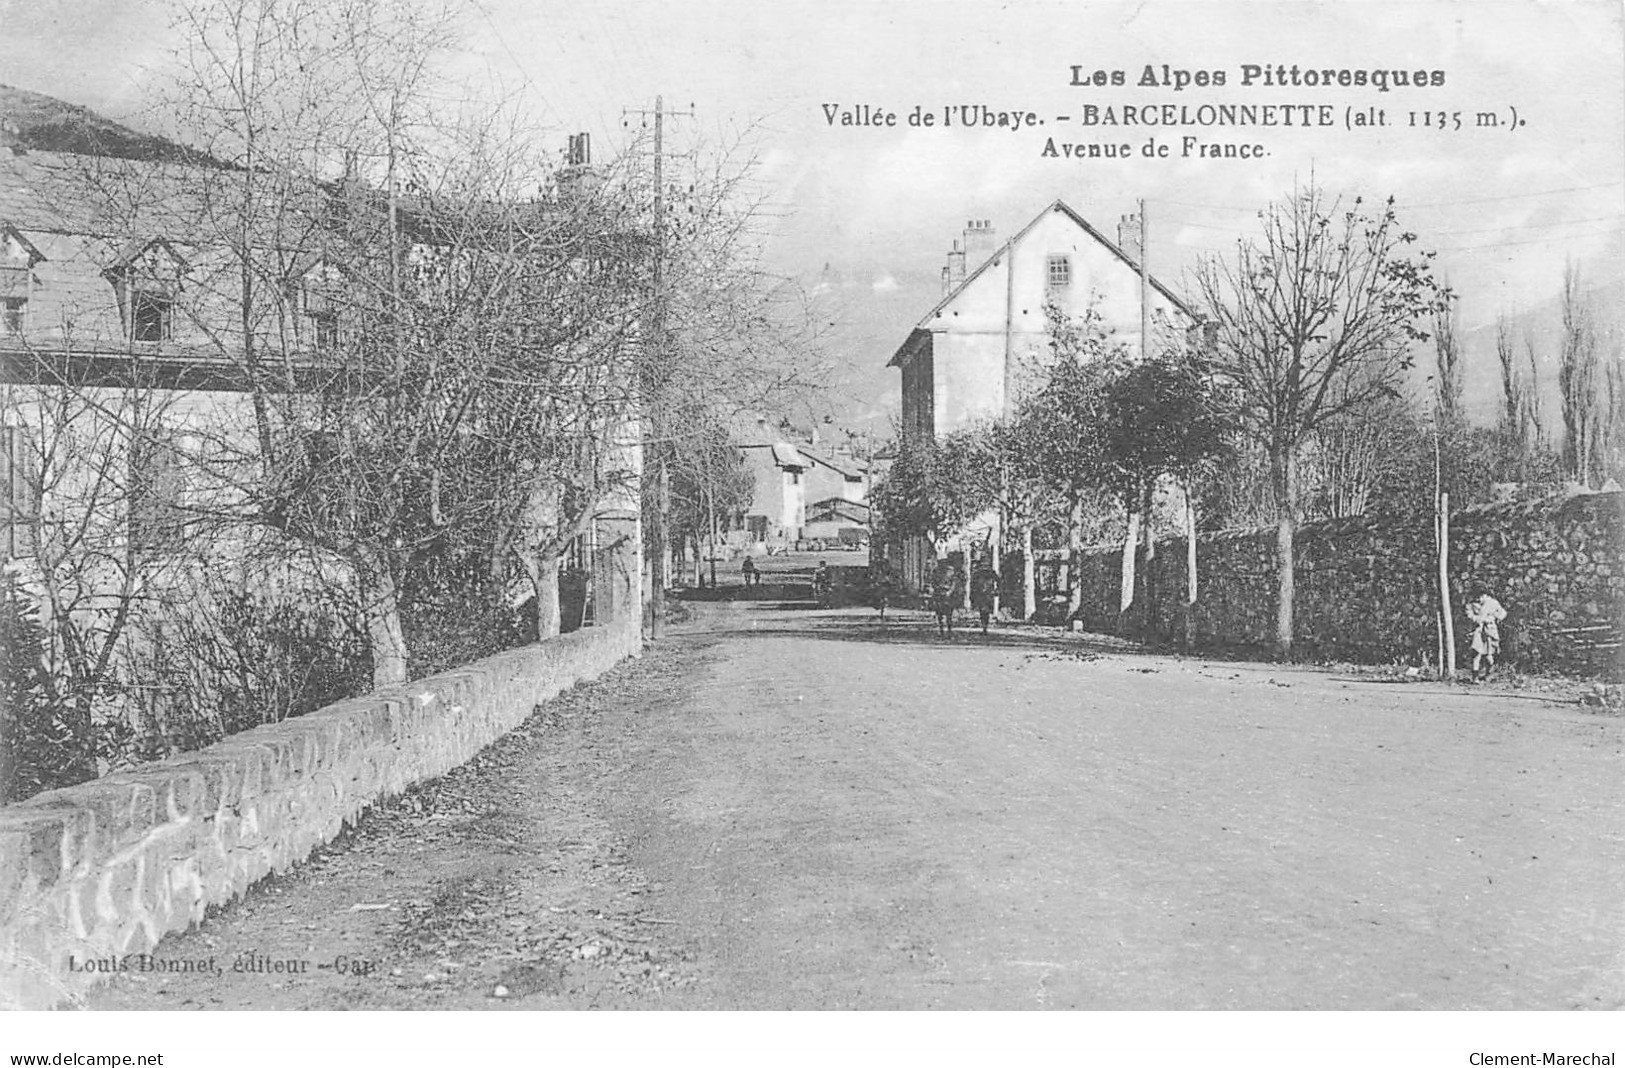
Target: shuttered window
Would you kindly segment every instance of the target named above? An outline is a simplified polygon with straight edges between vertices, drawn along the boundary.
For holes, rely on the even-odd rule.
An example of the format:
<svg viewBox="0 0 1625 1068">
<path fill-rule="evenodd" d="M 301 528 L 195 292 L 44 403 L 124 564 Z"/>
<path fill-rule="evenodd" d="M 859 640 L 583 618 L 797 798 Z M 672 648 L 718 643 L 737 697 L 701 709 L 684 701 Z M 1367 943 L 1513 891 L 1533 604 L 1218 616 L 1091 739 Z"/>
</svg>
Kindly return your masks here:
<svg viewBox="0 0 1625 1068">
<path fill-rule="evenodd" d="M 139 553 L 161 553 L 178 549 L 184 532 L 185 512 L 182 506 L 184 478 L 177 442 L 155 429 L 138 433 L 132 445 L 130 456 L 131 469 L 128 496 L 129 518 L 129 535 L 132 548 Z"/>
<path fill-rule="evenodd" d="M 21 427 L 0 427 L 0 556 L 9 559 L 31 558 L 36 550 L 38 523 L 38 494 L 28 439 Z"/>
</svg>

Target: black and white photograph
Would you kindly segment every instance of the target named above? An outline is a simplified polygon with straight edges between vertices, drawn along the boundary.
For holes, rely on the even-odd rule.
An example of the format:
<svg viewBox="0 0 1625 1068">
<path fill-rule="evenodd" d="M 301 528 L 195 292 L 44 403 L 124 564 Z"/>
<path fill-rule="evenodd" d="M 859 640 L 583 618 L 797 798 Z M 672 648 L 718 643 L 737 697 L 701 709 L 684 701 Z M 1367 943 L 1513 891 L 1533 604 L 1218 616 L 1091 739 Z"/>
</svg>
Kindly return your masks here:
<svg viewBox="0 0 1625 1068">
<path fill-rule="evenodd" d="M 0 0 L 0 1010 L 5 1064 L 76 1065 L 455 1063 L 513 1056 L 756 1062 L 1614 1066 L 1625 974 L 1625 11 L 1615 0 L 1144 0 L 1140 2 L 824 0 Z"/>
</svg>

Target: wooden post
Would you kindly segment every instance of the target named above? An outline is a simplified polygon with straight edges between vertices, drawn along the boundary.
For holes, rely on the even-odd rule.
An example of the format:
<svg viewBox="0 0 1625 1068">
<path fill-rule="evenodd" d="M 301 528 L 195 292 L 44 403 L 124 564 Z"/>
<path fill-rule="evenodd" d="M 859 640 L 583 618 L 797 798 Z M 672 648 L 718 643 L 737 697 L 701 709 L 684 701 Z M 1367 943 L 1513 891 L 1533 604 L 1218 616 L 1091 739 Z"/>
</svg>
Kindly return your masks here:
<svg viewBox="0 0 1625 1068">
<path fill-rule="evenodd" d="M 1440 662 L 1441 678 L 1454 679 L 1456 671 L 1456 655 L 1450 587 L 1448 571 L 1449 561 L 1449 493 L 1441 490 L 1439 497 L 1438 542 L 1438 579 L 1441 610 L 1443 654 Z"/>
<path fill-rule="evenodd" d="M 1198 595 L 1196 534 L 1197 530 L 1194 500 L 1194 487 L 1187 479 L 1186 492 L 1187 573 L 1187 604 L 1195 605 Z"/>
<path fill-rule="evenodd" d="M 708 492 L 711 530 L 709 560 L 710 586 L 713 590 L 717 588 L 717 575 L 716 570 L 720 539 L 719 530 L 719 519 L 716 513 L 714 494 Z"/>
</svg>

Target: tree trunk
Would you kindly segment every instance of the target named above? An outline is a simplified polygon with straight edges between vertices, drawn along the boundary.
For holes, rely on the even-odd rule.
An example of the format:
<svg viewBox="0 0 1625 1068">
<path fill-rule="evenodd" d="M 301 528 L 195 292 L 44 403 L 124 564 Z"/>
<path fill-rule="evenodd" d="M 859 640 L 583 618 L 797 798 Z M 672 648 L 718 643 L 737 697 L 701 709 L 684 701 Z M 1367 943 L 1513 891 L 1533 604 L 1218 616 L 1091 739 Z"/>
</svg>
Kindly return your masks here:
<svg viewBox="0 0 1625 1068">
<path fill-rule="evenodd" d="M 1137 511 L 1131 511 L 1128 516 L 1127 532 L 1123 544 L 1122 557 L 1119 612 L 1126 612 L 1134 601 L 1136 576 L 1135 560 L 1141 522 L 1141 514 Z"/>
<path fill-rule="evenodd" d="M 668 580 L 669 544 L 669 480 L 665 458 L 658 461 L 654 483 L 655 501 L 649 517 L 647 544 L 650 576 L 649 607 L 649 640 L 659 640 L 665 633 L 665 591 Z"/>
<path fill-rule="evenodd" d="M 1183 615 L 1183 642 L 1186 649 L 1193 648 L 1196 628 L 1194 618 L 1198 592 L 1197 528 L 1194 498 L 1194 488 L 1187 480 L 1186 490 L 1186 609 Z"/>
<path fill-rule="evenodd" d="M 1187 604 L 1194 605 L 1198 597 L 1198 567 L 1196 542 L 1197 534 L 1197 527 L 1194 497 L 1194 487 L 1187 482 L 1186 491 L 1187 584 L 1186 596 Z"/>
<path fill-rule="evenodd" d="M 1081 500 L 1074 500 L 1070 511 L 1068 533 L 1069 557 L 1067 585 L 1068 593 L 1068 626 L 1078 617 L 1082 602 L 1082 528 L 1083 504 Z"/>
<path fill-rule="evenodd" d="M 1284 661 L 1291 660 L 1293 647 L 1295 579 L 1294 540 L 1295 530 L 1296 466 L 1293 452 L 1289 448 L 1273 459 L 1272 471 L 1278 510 L 1277 540 L 1278 588 L 1278 605 L 1276 635 L 1276 650 L 1278 658 Z"/>
<path fill-rule="evenodd" d="M 718 518 L 713 508 L 710 514 L 711 533 L 710 540 L 710 549 L 708 555 L 709 561 L 710 587 L 714 590 L 717 586 L 717 577 L 716 568 L 719 551 L 719 543 Z"/>
<path fill-rule="evenodd" d="M 25 713 L 21 707 L 9 707 L 10 701 L 5 705 L 0 705 L 0 807 L 17 800 L 16 764 L 14 736 L 17 730 L 17 723 Z"/>
<path fill-rule="evenodd" d="M 1037 612 L 1036 595 L 1036 579 L 1035 562 L 1033 556 L 1033 541 L 1031 524 L 1021 527 L 1022 577 L 1022 590 L 1023 620 L 1033 619 Z"/>
<path fill-rule="evenodd" d="M 558 558 L 553 556 L 527 558 L 527 567 L 535 595 L 538 636 L 539 641 L 559 636 L 561 630 L 561 615 Z"/>
<path fill-rule="evenodd" d="M 1142 499 L 1142 530 L 1144 549 L 1143 567 L 1138 577 L 1141 589 L 1143 629 L 1147 635 L 1154 633 L 1156 626 L 1154 573 L 1154 561 L 1156 554 L 1156 547 L 1152 508 L 1154 488 L 1154 479 L 1145 486 Z"/>
<path fill-rule="evenodd" d="M 69 726 L 69 756 L 60 766 L 59 777 L 52 786 L 65 786 L 96 780 L 100 773 L 94 725 L 94 686 L 85 683 L 81 678 L 79 693 L 71 703 L 72 720 Z"/>
<path fill-rule="evenodd" d="M 373 686 L 375 690 L 405 682 L 408 676 L 408 660 L 396 585 L 386 562 L 368 560 L 361 568 L 361 590 L 373 661 Z"/>
</svg>

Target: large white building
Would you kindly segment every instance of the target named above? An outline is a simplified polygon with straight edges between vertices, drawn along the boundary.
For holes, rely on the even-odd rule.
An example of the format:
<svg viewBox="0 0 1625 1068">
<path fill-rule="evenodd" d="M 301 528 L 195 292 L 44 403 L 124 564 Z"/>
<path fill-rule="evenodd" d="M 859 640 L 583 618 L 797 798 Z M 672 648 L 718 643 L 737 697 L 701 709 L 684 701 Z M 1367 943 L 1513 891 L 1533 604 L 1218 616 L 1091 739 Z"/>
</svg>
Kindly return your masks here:
<svg viewBox="0 0 1625 1068">
<path fill-rule="evenodd" d="M 1000 242 L 989 220 L 971 220 L 947 257 L 941 301 L 926 312 L 892 356 L 889 364 L 902 373 L 902 418 L 904 439 L 937 438 L 969 425 L 1010 415 L 1024 379 L 1041 361 L 1049 340 L 1046 304 L 1073 320 L 1093 309 L 1106 327 L 1134 353 L 1142 352 L 1142 320 L 1151 322 L 1153 339 L 1160 330 L 1187 331 L 1199 318 L 1179 296 L 1152 275 L 1142 288 L 1140 220 L 1135 214 L 1121 217 L 1116 244 L 1065 203 L 1057 199 L 1010 237 Z M 904 582 L 918 586 L 934 553 L 932 545 L 904 542 L 900 564 Z"/>
</svg>

